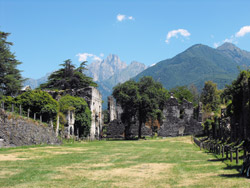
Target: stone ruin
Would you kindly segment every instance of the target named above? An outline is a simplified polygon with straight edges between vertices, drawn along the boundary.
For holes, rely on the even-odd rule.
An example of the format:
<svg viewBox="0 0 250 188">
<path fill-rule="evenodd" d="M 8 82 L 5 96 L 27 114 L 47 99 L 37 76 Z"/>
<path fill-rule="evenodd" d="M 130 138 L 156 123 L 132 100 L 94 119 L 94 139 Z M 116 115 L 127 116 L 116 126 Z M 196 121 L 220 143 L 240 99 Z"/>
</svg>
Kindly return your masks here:
<svg viewBox="0 0 250 188">
<path fill-rule="evenodd" d="M 65 127 L 65 134 L 67 137 L 68 138 L 69 138 L 74 135 L 74 131 L 75 115 L 74 110 L 68 110 L 67 117 L 66 115 L 67 123 L 67 127 Z"/>
<path fill-rule="evenodd" d="M 102 96 L 100 92 L 94 87 L 90 86 L 90 87 L 79 89 L 77 90 L 73 89 L 57 91 L 47 91 L 54 99 L 58 100 L 63 96 L 68 94 L 72 96 L 82 97 L 87 103 L 91 112 L 91 122 L 90 135 L 89 135 L 91 139 L 96 139 L 100 138 L 101 134 L 103 121 L 102 120 Z M 74 124 L 74 112 L 70 112 L 71 115 L 66 114 L 67 118 L 67 126 L 65 126 L 65 130 L 64 133 L 66 137 L 79 134 L 79 130 L 75 129 Z M 73 118 L 69 118 L 72 117 L 73 117 Z"/>
<path fill-rule="evenodd" d="M 164 117 L 162 122 L 160 124 L 157 120 L 154 122 L 149 121 L 142 125 L 142 136 L 153 136 L 156 132 L 157 135 L 162 137 L 177 136 L 190 135 L 201 134 L 203 130 L 201 123 L 202 119 L 202 105 L 203 104 L 199 103 L 198 112 L 194 115 L 194 108 L 192 103 L 184 100 L 182 104 L 179 104 L 177 99 L 171 96 L 169 100 L 165 102 L 165 106 L 163 112 Z M 122 108 L 118 105 L 116 105 L 113 97 L 108 98 L 109 105 L 109 109 L 108 107 L 110 118 L 110 122 L 107 128 L 107 138 L 124 138 L 125 134 L 125 129 L 126 125 L 123 124 L 121 120 Z M 133 119 L 130 127 L 129 134 L 133 137 L 138 136 L 138 129 L 139 123 L 137 119 Z"/>
<path fill-rule="evenodd" d="M 172 96 L 171 96 L 169 100 L 166 103 L 163 112 L 164 117 L 163 122 L 158 131 L 158 136 L 166 137 L 173 136 L 194 135 L 202 133 L 203 128 L 202 127 L 201 122 L 194 118 L 194 108 L 192 103 L 187 101 L 188 100 L 184 100 L 182 104 L 179 104 L 177 99 Z M 199 118 L 201 115 L 201 110 L 200 108 L 198 115 L 199 113 Z"/>
</svg>

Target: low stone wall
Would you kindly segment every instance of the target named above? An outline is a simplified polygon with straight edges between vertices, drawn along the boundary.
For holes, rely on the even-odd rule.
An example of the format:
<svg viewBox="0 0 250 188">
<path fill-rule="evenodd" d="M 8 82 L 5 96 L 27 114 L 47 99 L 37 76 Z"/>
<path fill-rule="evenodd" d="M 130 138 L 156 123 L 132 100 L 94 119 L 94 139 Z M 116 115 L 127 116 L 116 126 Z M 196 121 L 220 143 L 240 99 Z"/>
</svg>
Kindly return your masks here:
<svg viewBox="0 0 250 188">
<path fill-rule="evenodd" d="M 60 144 L 61 142 L 62 141 L 58 140 L 53 129 L 37 123 L 30 119 L 25 118 L 18 116 L 16 116 L 11 113 L 7 113 L 2 109 L 0 109 L 0 148 L 3 147 L 11 147 L 27 145 L 44 144 Z"/>
<path fill-rule="evenodd" d="M 125 138 L 125 127 L 126 125 L 121 122 L 122 121 L 116 119 L 110 122 L 107 128 L 107 138 Z M 131 124 L 127 134 L 129 138 L 134 138 L 138 136 L 138 132 L 139 122 L 137 121 L 133 123 L 131 123 Z M 143 124 L 141 130 L 141 136 L 152 136 L 152 129 L 147 126 L 144 125 L 146 124 Z"/>
</svg>

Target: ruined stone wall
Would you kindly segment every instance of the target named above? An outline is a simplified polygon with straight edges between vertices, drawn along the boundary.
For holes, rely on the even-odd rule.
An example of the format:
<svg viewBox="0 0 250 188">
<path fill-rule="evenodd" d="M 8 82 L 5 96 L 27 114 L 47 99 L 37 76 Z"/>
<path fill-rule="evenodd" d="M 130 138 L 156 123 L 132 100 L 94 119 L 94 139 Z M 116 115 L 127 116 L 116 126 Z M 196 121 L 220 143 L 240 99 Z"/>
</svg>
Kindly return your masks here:
<svg viewBox="0 0 250 188">
<path fill-rule="evenodd" d="M 92 139 L 97 138 L 99 138 L 101 133 L 102 127 L 102 96 L 101 94 L 96 88 L 92 87 L 91 90 L 91 98 L 89 106 L 90 106 L 91 114 L 91 123 L 90 136 Z"/>
<path fill-rule="evenodd" d="M 100 92 L 94 87 L 91 86 L 89 87 L 76 90 L 73 89 L 60 91 L 47 91 L 54 99 L 58 100 L 63 96 L 68 94 L 72 96 L 75 96 L 84 98 L 86 102 L 87 102 L 91 112 L 91 121 L 90 136 L 92 139 L 97 138 L 99 138 L 101 133 L 103 121 L 102 118 L 102 96 Z"/>
<path fill-rule="evenodd" d="M 112 121 L 116 119 L 117 119 L 117 114 L 115 102 L 113 97 L 111 96 L 109 96 L 108 99 L 108 106 L 109 116 L 109 120 Z"/>
<path fill-rule="evenodd" d="M 193 114 L 193 107 L 192 103 L 189 102 L 184 100 L 182 105 L 179 105 L 179 104 L 176 98 L 172 97 L 166 102 L 163 112 L 164 117 L 163 122 L 159 130 L 158 131 L 158 135 L 163 137 L 174 136 L 190 135 L 203 133 L 202 132 L 202 128 L 201 123 L 194 119 Z M 179 113 L 182 111 L 182 114 Z"/>
<path fill-rule="evenodd" d="M 46 127 L 43 125 L 33 121 L 33 120 L 14 115 L 11 113 L 7 113 L 2 109 L 0 109 L 0 147 L 11 147 L 27 145 L 44 144 L 60 144 L 61 142 L 62 141 L 58 140 L 53 129 L 49 127 Z"/>
<path fill-rule="evenodd" d="M 203 130 L 201 123 L 197 121 L 194 117 L 194 111 L 193 104 L 185 100 L 184 100 L 182 105 L 179 104 L 177 99 L 172 96 L 165 104 L 163 111 L 164 118 L 160 125 L 158 121 L 156 126 L 149 121 L 142 125 L 142 136 L 153 136 L 155 129 L 156 129 L 158 136 L 166 137 L 173 136 L 177 136 L 201 134 Z M 122 108 L 118 106 L 119 113 L 117 109 L 117 120 L 112 120 L 107 128 L 109 137 L 116 137 L 118 132 L 120 136 L 122 131 L 127 131 L 126 133 L 130 138 L 138 136 L 139 121 L 135 119 L 131 122 L 129 129 L 125 129 L 126 125 L 120 124 L 121 120 Z M 197 118 L 201 119 L 201 113 L 199 113 Z M 201 110 L 198 111 L 201 112 Z"/>
</svg>

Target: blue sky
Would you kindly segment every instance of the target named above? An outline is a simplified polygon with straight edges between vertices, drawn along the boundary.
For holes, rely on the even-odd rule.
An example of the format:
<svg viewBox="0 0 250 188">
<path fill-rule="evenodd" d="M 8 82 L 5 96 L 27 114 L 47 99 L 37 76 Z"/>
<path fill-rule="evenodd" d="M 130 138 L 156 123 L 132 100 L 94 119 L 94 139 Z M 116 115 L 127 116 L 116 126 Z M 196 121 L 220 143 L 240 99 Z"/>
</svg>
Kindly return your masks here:
<svg viewBox="0 0 250 188">
<path fill-rule="evenodd" d="M 246 0 L 206 0 L 174 0 L 170 1 L 166 0 L 123 0 L 39 0 L 0 0 L 0 30 L 11 34 L 8 40 L 15 43 L 11 50 L 22 63 L 19 67 L 23 72 L 23 77 L 38 78 L 43 76 L 47 73 L 58 69 L 60 64 L 67 59 L 71 59 L 76 66 L 80 65 L 80 61 L 87 59 L 90 64 L 94 60 L 106 58 L 110 54 L 115 54 L 119 56 L 123 62 L 129 63 L 134 60 L 150 65 L 165 59 L 170 58 L 183 51 L 193 45 L 199 43 L 214 47 L 220 45 L 225 41 L 231 41 L 244 50 L 250 51 L 250 1 Z"/>
</svg>

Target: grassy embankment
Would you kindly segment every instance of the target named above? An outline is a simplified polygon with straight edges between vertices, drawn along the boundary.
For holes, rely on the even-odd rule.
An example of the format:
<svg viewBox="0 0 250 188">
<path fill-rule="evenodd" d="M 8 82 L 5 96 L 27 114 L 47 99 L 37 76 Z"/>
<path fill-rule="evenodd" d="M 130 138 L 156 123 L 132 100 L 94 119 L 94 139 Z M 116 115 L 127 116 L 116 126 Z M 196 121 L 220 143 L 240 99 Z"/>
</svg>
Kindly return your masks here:
<svg viewBox="0 0 250 188">
<path fill-rule="evenodd" d="M 235 161 L 232 165 L 227 161 L 223 161 L 212 154 L 201 151 L 191 141 L 190 137 L 177 137 L 164 139 L 132 141 L 99 141 L 79 143 L 65 144 L 61 146 L 26 147 L 5 149 L 0 149 L 0 187 L 99 187 L 203 187 L 249 187 L 250 180 L 240 176 L 238 170 L 240 166 L 235 165 Z"/>
</svg>

